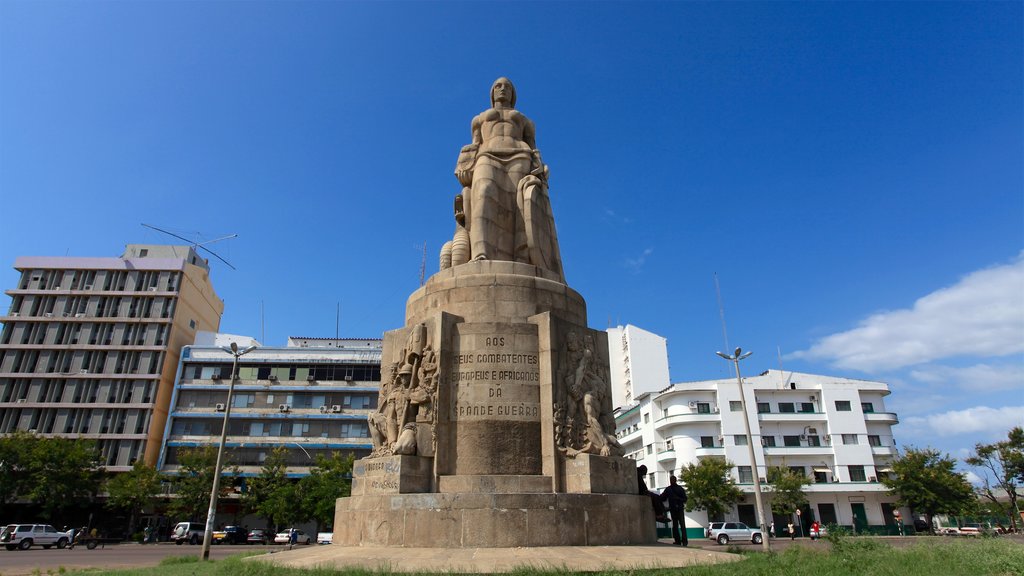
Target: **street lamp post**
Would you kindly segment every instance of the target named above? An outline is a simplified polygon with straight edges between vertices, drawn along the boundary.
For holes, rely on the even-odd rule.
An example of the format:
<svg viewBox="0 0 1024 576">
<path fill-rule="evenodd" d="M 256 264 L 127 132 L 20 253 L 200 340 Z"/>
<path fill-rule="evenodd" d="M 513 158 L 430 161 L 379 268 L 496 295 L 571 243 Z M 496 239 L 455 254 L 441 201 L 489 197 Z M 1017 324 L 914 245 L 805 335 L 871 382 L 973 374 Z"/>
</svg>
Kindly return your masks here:
<svg viewBox="0 0 1024 576">
<path fill-rule="evenodd" d="M 719 356 L 734 363 L 740 393 L 741 405 L 754 486 L 754 490 L 757 517 L 762 535 L 762 546 L 765 551 L 770 551 L 770 547 L 766 523 L 763 510 L 762 495 L 753 442 L 739 365 L 740 361 L 750 356 L 752 352 L 743 353 L 741 348 L 737 347 L 733 355 L 729 355 L 722 352 L 715 352 Z"/>
<path fill-rule="evenodd" d="M 218 500 L 221 471 L 229 417 L 231 409 L 234 386 L 238 373 L 239 358 L 257 348 L 254 344 L 240 351 L 236 342 L 232 342 L 229 347 L 222 347 L 223 350 L 233 356 L 232 372 L 230 377 L 227 400 L 223 419 L 222 430 L 214 472 L 209 506 L 200 559 L 205 561 L 209 559 L 210 547 Z"/>
</svg>

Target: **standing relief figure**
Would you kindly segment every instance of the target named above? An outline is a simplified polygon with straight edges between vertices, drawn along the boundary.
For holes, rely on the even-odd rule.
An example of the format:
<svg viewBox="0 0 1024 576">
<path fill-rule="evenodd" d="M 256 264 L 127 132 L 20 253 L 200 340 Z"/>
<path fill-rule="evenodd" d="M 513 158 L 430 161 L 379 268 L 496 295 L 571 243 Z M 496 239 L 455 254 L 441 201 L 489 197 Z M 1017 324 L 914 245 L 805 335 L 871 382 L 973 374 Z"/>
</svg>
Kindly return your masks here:
<svg viewBox="0 0 1024 576">
<path fill-rule="evenodd" d="M 395 454 L 411 455 L 417 453 L 417 423 L 433 425 L 435 418 L 434 404 L 436 399 L 437 381 L 437 362 L 435 353 L 427 342 L 427 331 L 424 323 L 412 327 L 407 338 L 406 347 L 401 350 L 402 361 L 389 366 L 387 378 L 382 378 L 377 411 L 369 416 L 368 421 L 373 448 L 370 456 L 385 456 Z"/>
<path fill-rule="evenodd" d="M 470 260 L 497 260 L 529 263 L 554 273 L 565 282 L 547 186 L 548 168 L 543 162 L 535 141 L 535 127 L 531 120 L 514 108 L 516 100 L 515 88 L 507 78 L 498 78 L 491 88 L 491 108 L 476 116 L 471 123 L 472 142 L 461 149 L 455 175 L 464 188 L 456 201 L 456 235 L 442 250 L 441 266 L 462 264 L 458 256 L 461 243 L 468 239 Z"/>
<path fill-rule="evenodd" d="M 570 457 L 583 452 L 605 456 L 622 456 L 623 450 L 614 435 L 614 425 L 608 392 L 609 382 L 606 371 L 601 369 L 601 362 L 596 361 L 594 354 L 595 347 L 593 336 L 588 334 L 582 342 L 574 332 L 570 332 L 566 338 L 566 363 L 562 373 L 563 398 L 555 405 L 556 425 L 556 445 Z"/>
</svg>

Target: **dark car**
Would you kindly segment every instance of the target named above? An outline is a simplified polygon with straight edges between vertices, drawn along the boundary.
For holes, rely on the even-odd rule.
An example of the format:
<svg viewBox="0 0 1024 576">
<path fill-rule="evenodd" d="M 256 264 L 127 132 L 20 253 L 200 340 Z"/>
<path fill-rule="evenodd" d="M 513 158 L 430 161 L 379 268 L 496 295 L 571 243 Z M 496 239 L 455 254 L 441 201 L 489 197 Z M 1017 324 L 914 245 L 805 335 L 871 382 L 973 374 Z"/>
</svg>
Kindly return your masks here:
<svg viewBox="0 0 1024 576">
<path fill-rule="evenodd" d="M 243 544 L 247 543 L 248 532 L 245 528 L 237 526 L 227 526 L 222 530 L 213 532 L 212 538 L 213 544 Z"/>
<path fill-rule="evenodd" d="M 265 530 L 259 529 L 254 529 L 248 533 L 246 542 L 250 544 L 259 544 L 266 545 L 271 541 L 272 534 Z"/>
</svg>

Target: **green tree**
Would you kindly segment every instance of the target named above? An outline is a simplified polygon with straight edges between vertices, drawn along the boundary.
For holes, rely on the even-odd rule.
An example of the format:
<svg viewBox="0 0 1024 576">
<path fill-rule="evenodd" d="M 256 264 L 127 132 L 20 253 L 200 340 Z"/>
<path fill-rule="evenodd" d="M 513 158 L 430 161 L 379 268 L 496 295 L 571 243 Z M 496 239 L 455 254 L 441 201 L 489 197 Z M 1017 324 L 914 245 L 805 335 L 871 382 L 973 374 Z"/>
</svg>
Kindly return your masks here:
<svg viewBox="0 0 1024 576">
<path fill-rule="evenodd" d="M 698 463 L 685 466 L 680 470 L 679 478 L 686 487 L 688 495 L 686 510 L 690 511 L 699 510 L 705 510 L 709 518 L 720 518 L 737 503 L 742 500 L 743 496 L 730 474 L 733 464 L 724 459 L 718 458 L 701 458 Z"/>
<path fill-rule="evenodd" d="M 146 465 L 143 461 L 137 459 L 130 472 L 116 474 L 107 481 L 106 488 L 109 495 L 108 506 L 112 508 L 126 510 L 129 514 L 128 534 L 135 533 L 135 522 L 146 506 L 153 502 L 161 487 L 161 476 L 154 467 Z"/>
<path fill-rule="evenodd" d="M 350 495 L 351 488 L 351 474 L 354 456 L 350 454 L 346 455 L 339 452 L 333 452 L 330 457 L 318 456 L 315 467 L 311 470 L 309 475 L 300 480 L 298 490 L 303 505 L 304 517 L 316 520 L 318 533 L 322 528 L 333 526 L 336 499 Z"/>
<path fill-rule="evenodd" d="M 959 514 L 971 508 L 976 501 L 971 485 L 962 474 L 956 472 L 956 460 L 933 449 L 917 449 L 909 446 L 904 453 L 891 462 L 892 475 L 882 478 L 882 482 L 895 494 L 901 504 L 926 515 L 930 531 L 933 531 L 933 517 L 937 514 Z"/>
<path fill-rule="evenodd" d="M 288 479 L 286 473 L 288 449 L 280 446 L 273 449 L 266 459 L 259 475 L 249 480 L 243 502 L 245 509 L 266 519 L 275 532 L 282 525 L 304 520 L 302 506 L 299 502 L 296 483 Z"/>
<path fill-rule="evenodd" d="M 1020 516 L 1019 497 L 1019 490 L 1024 483 L 1024 429 L 1016 427 L 1010 430 L 1006 440 L 990 444 L 976 444 L 974 454 L 964 460 L 965 462 L 978 470 L 983 483 L 978 492 L 990 503 L 989 508 L 996 510 L 1000 515 L 1009 517 L 1012 528 L 1016 529 L 1017 520 Z M 1005 492 L 1008 502 L 1004 503 L 1000 498 L 999 491 Z"/>
<path fill-rule="evenodd" d="M 29 472 L 27 468 L 27 445 L 34 441 L 33 436 L 24 431 L 18 431 L 8 435 L 0 437 L 0 517 L 6 517 L 5 505 L 15 500 L 18 494 L 24 491 L 24 487 L 29 479 Z"/>
<path fill-rule="evenodd" d="M 768 491 L 771 495 L 771 509 L 773 513 L 780 515 L 793 515 L 797 509 L 802 509 L 809 503 L 804 491 L 804 487 L 812 482 L 806 474 L 796 472 L 788 468 L 780 467 L 770 467 L 767 474 Z"/>
<path fill-rule="evenodd" d="M 52 521 L 58 518 L 63 510 L 94 497 L 99 487 L 103 472 L 100 462 L 100 454 L 94 441 L 80 439 L 43 437 L 30 433 L 16 433 L 4 439 L 15 444 L 13 448 L 9 446 L 5 451 L 3 466 L 19 478 L 5 483 L 3 491 L 13 490 L 13 494 L 4 494 L 8 500 L 14 496 L 31 501 L 40 507 L 43 519 Z"/>
<path fill-rule="evenodd" d="M 205 518 L 208 509 L 217 455 L 217 447 L 210 445 L 182 450 L 178 456 L 179 470 L 176 476 L 171 476 L 175 496 L 167 510 L 180 521 L 195 521 L 200 517 Z M 233 481 L 221 481 L 219 498 L 232 491 L 234 477 L 237 477 L 237 468 L 231 468 L 226 471 Z M 225 453 L 225 459 L 230 458 Z"/>
</svg>

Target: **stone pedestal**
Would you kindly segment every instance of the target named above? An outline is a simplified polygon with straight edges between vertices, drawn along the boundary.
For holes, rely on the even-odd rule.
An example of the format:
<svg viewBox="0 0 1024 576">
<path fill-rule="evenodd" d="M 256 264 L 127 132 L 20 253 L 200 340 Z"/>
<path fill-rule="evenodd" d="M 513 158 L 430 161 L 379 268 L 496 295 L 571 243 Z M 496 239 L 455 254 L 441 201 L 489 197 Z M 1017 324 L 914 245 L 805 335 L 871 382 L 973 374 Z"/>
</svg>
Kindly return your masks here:
<svg viewBox="0 0 1024 576">
<path fill-rule="evenodd" d="M 390 429 L 381 425 L 381 453 L 355 463 L 352 496 L 337 501 L 334 542 L 346 545 L 426 547 L 480 547 L 643 544 L 657 541 L 650 500 L 637 494 L 635 461 L 597 452 L 613 452 L 617 444 L 601 431 L 611 413 L 606 335 L 585 327 L 586 309 L 583 299 L 548 271 L 522 263 L 481 261 L 456 266 L 436 274 L 408 299 L 406 327 L 385 333 L 382 366 L 383 379 L 379 414 L 391 418 Z"/>
</svg>

